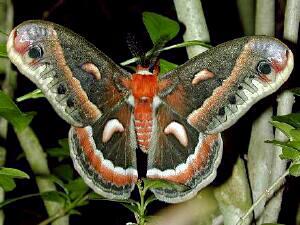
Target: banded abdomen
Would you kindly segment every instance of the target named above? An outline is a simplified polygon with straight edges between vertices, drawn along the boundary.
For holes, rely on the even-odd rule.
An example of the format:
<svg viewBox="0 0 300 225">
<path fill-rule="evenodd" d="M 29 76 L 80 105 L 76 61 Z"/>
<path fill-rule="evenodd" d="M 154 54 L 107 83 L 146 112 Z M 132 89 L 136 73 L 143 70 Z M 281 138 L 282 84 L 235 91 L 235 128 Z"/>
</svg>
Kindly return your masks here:
<svg viewBox="0 0 300 225">
<path fill-rule="evenodd" d="M 134 110 L 135 128 L 136 132 L 137 142 L 140 148 L 144 152 L 148 152 L 151 137 L 153 120 L 152 116 L 153 114 L 153 99 L 155 95 L 156 97 L 157 91 L 157 76 L 158 70 L 154 74 L 143 68 L 138 68 L 137 73 L 132 76 L 131 84 L 132 92 L 134 99 Z"/>
<path fill-rule="evenodd" d="M 143 152 L 147 152 L 149 147 L 151 137 L 152 127 L 152 99 L 148 98 L 149 97 L 145 97 L 141 99 L 136 99 L 135 104 L 134 110 L 135 126 L 137 141 L 140 148 Z"/>
</svg>

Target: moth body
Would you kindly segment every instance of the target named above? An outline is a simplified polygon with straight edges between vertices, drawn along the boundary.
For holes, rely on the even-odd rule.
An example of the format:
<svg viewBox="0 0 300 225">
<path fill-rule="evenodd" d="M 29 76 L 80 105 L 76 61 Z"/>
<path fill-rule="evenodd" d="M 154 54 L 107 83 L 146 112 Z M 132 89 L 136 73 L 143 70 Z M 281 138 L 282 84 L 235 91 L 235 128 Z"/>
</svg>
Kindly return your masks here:
<svg viewBox="0 0 300 225">
<path fill-rule="evenodd" d="M 134 98 L 134 121 L 137 140 L 138 144 L 140 148 L 143 152 L 148 152 L 149 147 L 153 125 L 153 102 L 154 98 L 157 94 L 158 81 L 157 77 L 159 71 L 157 66 L 152 73 L 149 69 L 141 66 L 137 66 L 137 69 L 136 73 L 132 75 L 131 83 L 130 87 L 131 87 L 132 94 Z"/>
</svg>

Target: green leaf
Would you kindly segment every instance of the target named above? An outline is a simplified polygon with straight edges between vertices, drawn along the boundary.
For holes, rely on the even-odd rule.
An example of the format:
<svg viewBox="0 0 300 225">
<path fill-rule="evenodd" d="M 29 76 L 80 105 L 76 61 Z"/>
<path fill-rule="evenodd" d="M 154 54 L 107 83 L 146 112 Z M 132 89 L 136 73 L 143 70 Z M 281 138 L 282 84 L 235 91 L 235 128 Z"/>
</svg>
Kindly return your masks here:
<svg viewBox="0 0 300 225">
<path fill-rule="evenodd" d="M 22 171 L 17 169 L 11 168 L 7 168 L 4 167 L 0 168 L 0 175 L 4 175 L 9 177 L 12 178 L 24 179 L 28 179 L 30 178 L 29 175 Z"/>
<path fill-rule="evenodd" d="M 16 186 L 15 181 L 11 177 L 3 175 L 0 175 L 0 185 L 4 190 L 5 192 L 12 191 Z"/>
<path fill-rule="evenodd" d="M 55 168 L 54 167 L 53 173 L 59 178 L 65 181 L 70 181 L 72 180 L 74 176 L 73 167 L 69 166 L 71 165 L 65 164 L 61 164 L 63 165 L 60 165 Z"/>
<path fill-rule="evenodd" d="M 300 151 L 300 141 L 289 141 L 288 143 L 287 141 L 287 146 L 294 148 Z"/>
<path fill-rule="evenodd" d="M 156 196 L 152 194 L 152 195 L 147 198 L 145 202 L 145 206 L 143 207 L 147 208 L 148 205 L 154 201 L 158 199 L 155 197 Z"/>
<path fill-rule="evenodd" d="M 40 89 L 37 89 L 24 95 L 17 98 L 16 101 L 19 102 L 24 101 L 30 99 L 44 98 L 45 96 Z"/>
<path fill-rule="evenodd" d="M 69 158 L 70 156 L 68 141 L 68 140 L 69 139 L 66 138 L 58 140 L 59 146 L 60 147 L 50 148 L 46 150 L 46 151 L 49 156 L 53 157 L 57 157 L 60 161 L 66 158 Z"/>
<path fill-rule="evenodd" d="M 0 44 L 0 58 L 7 58 L 8 56 L 7 57 L 6 45 L 4 44 Z"/>
<path fill-rule="evenodd" d="M 170 62 L 166 60 L 162 59 L 160 59 L 160 75 L 164 74 L 176 68 L 179 65 Z"/>
<path fill-rule="evenodd" d="M 77 179 L 70 181 L 66 186 L 70 194 L 70 198 L 72 199 L 76 199 L 77 197 L 81 196 L 87 192 L 89 188 L 88 187 L 84 182 L 82 178 L 77 178 Z"/>
<path fill-rule="evenodd" d="M 291 136 L 290 132 L 294 129 L 294 127 L 286 123 L 275 121 L 271 121 L 271 124 L 278 129 L 283 132 L 286 136 L 290 138 Z"/>
<path fill-rule="evenodd" d="M 300 96 L 300 88 L 294 88 L 290 90 L 294 95 L 299 96 Z"/>
<path fill-rule="evenodd" d="M 291 130 L 290 131 L 290 135 L 292 140 L 295 141 L 300 141 L 300 129 L 293 129 Z"/>
<path fill-rule="evenodd" d="M 296 164 L 292 165 L 289 169 L 289 173 L 293 176 L 297 177 L 300 176 L 300 164 Z"/>
<path fill-rule="evenodd" d="M 72 209 L 69 213 L 69 215 L 79 215 L 80 217 L 81 213 L 81 212 L 75 209 Z"/>
<path fill-rule="evenodd" d="M 131 212 L 136 213 L 138 214 L 139 212 L 138 206 L 135 204 L 125 203 L 121 203 L 122 205 L 131 211 Z"/>
<path fill-rule="evenodd" d="M 50 175 L 46 177 L 63 189 L 66 194 L 69 194 L 69 192 L 62 180 L 61 180 L 57 177 L 53 175 Z"/>
<path fill-rule="evenodd" d="M 282 152 L 282 154 L 280 156 L 281 159 L 284 159 L 296 161 L 300 160 L 300 152 L 295 149 L 288 147 L 283 147 Z"/>
<path fill-rule="evenodd" d="M 151 179 L 143 178 L 144 188 L 145 193 L 148 189 L 157 188 L 170 189 L 174 189 L 181 192 L 184 191 L 185 191 L 189 188 L 187 186 L 180 184 L 164 180 L 160 179 Z"/>
<path fill-rule="evenodd" d="M 274 116 L 272 117 L 273 121 L 283 122 L 292 126 L 295 128 L 300 128 L 300 113 L 293 113 L 291 114 L 290 114 L 282 116 Z"/>
<path fill-rule="evenodd" d="M 152 12 L 144 12 L 143 15 L 143 21 L 148 33 L 149 33 L 151 39 L 154 44 L 155 44 L 163 38 L 167 41 L 171 40 L 172 39 L 178 34 L 180 27 L 178 23 L 177 22 L 166 17 Z"/>
<path fill-rule="evenodd" d="M 42 192 L 41 195 L 44 200 L 49 201 L 56 202 L 64 204 L 68 199 L 68 197 L 63 193 L 56 191 L 49 191 L 47 192 Z"/>
<path fill-rule="evenodd" d="M 15 104 L 4 92 L 0 91 L 0 116 L 4 117 L 7 120 L 19 131 L 21 131 L 29 125 L 32 120 L 35 113 L 31 112 L 32 113 L 25 113 L 21 112 L 17 106 Z"/>
</svg>

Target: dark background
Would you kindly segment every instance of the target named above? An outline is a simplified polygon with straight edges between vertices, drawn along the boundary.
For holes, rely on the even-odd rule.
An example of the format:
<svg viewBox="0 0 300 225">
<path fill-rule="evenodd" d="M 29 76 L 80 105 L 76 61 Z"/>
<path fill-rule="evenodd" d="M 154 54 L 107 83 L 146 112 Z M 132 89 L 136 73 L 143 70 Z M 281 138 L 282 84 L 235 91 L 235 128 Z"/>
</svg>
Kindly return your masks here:
<svg viewBox="0 0 300 225">
<path fill-rule="evenodd" d="M 151 46 L 148 36 L 142 21 L 142 11 L 152 11 L 177 20 L 175 9 L 172 1 L 168 0 L 118 0 L 88 0 L 84 1 L 74 0 L 63 0 L 59 6 L 54 7 L 58 1 L 50 0 L 37 1 L 33 0 L 14 0 L 15 12 L 15 25 L 29 19 L 42 19 L 46 11 L 51 12 L 46 19 L 60 24 L 67 27 L 80 34 L 93 43 L 116 62 L 121 62 L 131 57 L 126 42 L 126 34 L 130 32 L 135 33 L 147 49 Z M 223 161 L 214 185 L 219 185 L 230 175 L 232 166 L 238 155 L 246 154 L 251 128 L 251 121 L 270 105 L 276 101 L 276 94 L 258 103 L 235 125 L 223 134 L 225 141 Z M 212 46 L 237 37 L 243 36 L 243 30 L 241 25 L 237 8 L 234 0 L 201 0 L 210 34 Z M 23 111 L 35 111 L 39 112 L 32 122 L 32 127 L 36 132 L 44 148 L 55 147 L 58 139 L 67 137 L 69 126 L 57 116 L 45 99 L 25 101 L 19 105 Z M 119 204 L 107 202 L 92 202 L 88 205 L 80 208 L 83 216 L 72 216 L 70 225 L 92 224 L 107 224 L 120 225 L 130 221 L 135 222 L 132 213 Z M 20 201 L 9 206 L 5 209 L 6 225 L 29 225 L 36 224 L 47 217 L 40 198 Z M 299 182 L 289 177 L 287 188 L 285 192 L 285 202 L 280 218 L 280 223 L 295 224 L 294 218 L 299 200 L 297 193 L 299 189 Z M 7 166 L 18 168 L 28 172 L 30 169 L 25 159 L 15 160 L 22 152 L 12 131 L 8 135 L 7 148 L 9 149 Z M 8 198 L 39 192 L 33 180 L 23 181 L 18 181 L 16 190 L 7 194 Z M 184 48 L 163 53 L 162 57 L 174 63 L 182 64 L 187 58 Z M 17 97 L 35 89 L 35 85 L 21 75 L 18 78 Z M 282 1 L 276 1 L 277 38 L 282 36 Z M 154 203 L 150 210 L 150 215 L 167 205 L 162 203 Z M 284 87 L 300 86 L 295 76 L 295 72 L 291 82 Z M 181 42 L 184 31 L 183 24 L 179 36 L 169 44 Z M 59 164 L 54 160 L 49 158 L 50 168 Z M 288 43 L 294 52 L 299 51 L 295 46 Z M 299 67 L 295 70 L 299 72 Z"/>
</svg>

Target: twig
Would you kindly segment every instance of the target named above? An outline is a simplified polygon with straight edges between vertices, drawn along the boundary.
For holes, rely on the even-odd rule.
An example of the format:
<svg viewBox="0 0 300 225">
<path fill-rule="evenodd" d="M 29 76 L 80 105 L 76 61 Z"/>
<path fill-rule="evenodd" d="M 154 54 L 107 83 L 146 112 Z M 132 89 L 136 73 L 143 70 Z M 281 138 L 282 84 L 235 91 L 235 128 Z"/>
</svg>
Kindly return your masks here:
<svg viewBox="0 0 300 225">
<path fill-rule="evenodd" d="M 244 222 L 251 213 L 253 213 L 254 209 L 259 205 L 262 200 L 266 200 L 272 191 L 273 193 L 278 186 L 278 185 L 282 184 L 282 183 L 287 175 L 289 174 L 289 170 L 286 170 L 281 176 L 277 178 L 271 186 L 262 194 L 261 195 L 254 203 L 244 216 L 240 218 L 240 219 L 237 224 L 237 225 L 241 225 L 245 223 Z"/>
<path fill-rule="evenodd" d="M 210 39 L 209 34 L 200 0 L 174 0 L 174 2 L 178 18 L 186 27 L 186 31 L 184 35 L 183 34 L 184 41 L 198 40 L 209 43 Z M 207 48 L 200 46 L 192 46 L 187 48 L 188 57 L 190 58 L 203 52 L 207 50 Z"/>
</svg>

